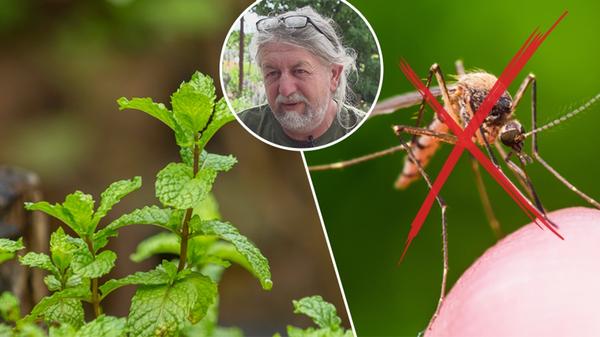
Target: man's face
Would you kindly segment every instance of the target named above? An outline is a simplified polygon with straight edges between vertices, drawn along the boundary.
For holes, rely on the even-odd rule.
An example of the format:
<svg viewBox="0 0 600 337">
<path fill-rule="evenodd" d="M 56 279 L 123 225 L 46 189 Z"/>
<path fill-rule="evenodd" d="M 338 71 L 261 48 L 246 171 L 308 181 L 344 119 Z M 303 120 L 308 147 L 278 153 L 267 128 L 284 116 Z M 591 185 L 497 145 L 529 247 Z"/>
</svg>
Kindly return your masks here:
<svg viewBox="0 0 600 337">
<path fill-rule="evenodd" d="M 261 65 L 268 102 L 276 118 L 284 129 L 300 133 L 309 133 L 321 124 L 323 120 L 339 78 L 339 70 L 337 75 L 333 67 L 324 65 L 322 60 L 304 48 L 284 43 L 270 42 L 262 46 L 261 53 Z"/>
</svg>

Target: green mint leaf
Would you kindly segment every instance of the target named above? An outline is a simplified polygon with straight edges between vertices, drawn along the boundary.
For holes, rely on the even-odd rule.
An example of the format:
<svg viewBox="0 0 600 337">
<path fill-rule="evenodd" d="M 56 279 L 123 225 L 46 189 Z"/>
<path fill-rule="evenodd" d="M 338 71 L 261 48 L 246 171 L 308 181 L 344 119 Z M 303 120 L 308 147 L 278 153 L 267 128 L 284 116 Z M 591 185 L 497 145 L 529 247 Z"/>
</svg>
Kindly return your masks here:
<svg viewBox="0 0 600 337">
<path fill-rule="evenodd" d="M 95 229 L 95 224 L 92 224 L 92 216 L 94 212 L 94 201 L 91 195 L 78 191 L 74 192 L 74 193 L 67 195 L 63 206 L 72 216 L 75 222 L 75 227 L 79 228 L 81 234 L 91 234 Z"/>
<path fill-rule="evenodd" d="M 204 265 L 210 264 L 218 266 L 225 268 L 227 268 L 231 266 L 231 262 L 230 261 L 217 256 L 212 256 L 208 255 L 201 258 L 198 263 Z"/>
<path fill-rule="evenodd" d="M 288 337 L 355 337 L 350 329 L 345 331 L 341 329 L 336 330 L 332 330 L 328 328 L 324 328 L 316 329 L 311 327 L 304 330 L 293 326 L 288 326 L 287 331 Z"/>
<path fill-rule="evenodd" d="M 99 287 L 102 294 L 102 298 L 106 297 L 111 292 L 123 286 L 130 285 L 163 285 L 172 283 L 176 277 L 177 271 L 177 265 L 173 262 L 163 260 L 161 265 L 158 266 L 153 270 L 146 272 L 137 272 L 120 279 L 111 279 Z"/>
<path fill-rule="evenodd" d="M 217 294 L 214 301 L 210 306 L 207 311 L 205 315 L 201 320 L 196 323 L 192 325 L 186 325 L 180 332 L 183 337 L 208 336 L 214 337 L 214 333 L 216 326 L 217 328 L 218 317 L 219 299 Z"/>
<path fill-rule="evenodd" d="M 50 324 L 63 322 L 77 327 L 82 325 L 84 321 L 84 313 L 81 301 L 77 299 L 69 298 L 53 300 L 52 303 L 41 302 L 39 303 L 45 307 L 44 312 L 40 314 L 46 323 Z M 35 314 L 33 310 L 31 314 Z"/>
<path fill-rule="evenodd" d="M 163 209 L 156 206 L 146 206 L 146 207 L 132 211 L 131 213 L 125 214 L 120 217 L 106 227 L 112 230 L 116 230 L 125 226 L 134 224 L 151 225 L 155 225 L 174 232 L 178 232 L 183 213 L 179 212 L 175 212 L 170 209 Z"/>
<path fill-rule="evenodd" d="M 75 328 L 70 325 L 66 324 L 61 324 L 61 325 L 57 327 L 52 325 L 49 329 L 49 337 L 76 337 L 77 331 Z"/>
<path fill-rule="evenodd" d="M 140 262 L 156 254 L 179 254 L 180 250 L 180 237 L 174 233 L 166 232 L 162 232 L 146 239 L 139 243 L 134 253 L 130 255 L 130 259 L 135 262 Z"/>
<path fill-rule="evenodd" d="M 200 170 L 207 169 L 205 168 L 211 169 L 217 171 L 227 171 L 231 169 L 237 162 L 237 160 L 234 156 L 230 155 L 225 156 L 221 155 L 214 154 L 203 151 L 201 156 L 200 163 Z"/>
<path fill-rule="evenodd" d="M 340 328 L 341 320 L 338 316 L 334 305 L 323 300 L 322 296 L 312 296 L 303 298 L 297 301 L 293 300 L 294 313 L 303 314 L 310 317 L 320 328 L 328 328 L 332 330 L 336 330 Z"/>
<path fill-rule="evenodd" d="M 34 307 L 29 315 L 24 318 L 25 322 L 41 318 L 48 324 L 61 323 L 66 323 L 78 328 L 84 323 L 84 313 L 81 300 L 89 300 L 91 296 L 89 287 L 81 286 L 82 287 L 69 288 L 59 292 L 56 292 L 50 296 L 44 298 Z"/>
<path fill-rule="evenodd" d="M 250 268 L 249 270 L 254 276 L 258 278 L 263 289 L 268 290 L 272 287 L 271 275 L 268 262 L 257 247 L 248 240 L 245 236 L 241 235 L 235 227 L 229 223 L 216 220 L 200 221 L 198 217 L 194 216 L 190 222 L 190 227 L 192 235 L 202 234 L 209 235 L 214 235 L 234 245 L 237 251 L 246 258 Z"/>
<path fill-rule="evenodd" d="M 19 262 L 23 265 L 31 267 L 39 268 L 50 272 L 58 276 L 60 273 L 57 267 L 52 263 L 51 259 L 48 255 L 41 253 L 30 252 L 25 255 L 20 257 L 19 258 Z"/>
<path fill-rule="evenodd" d="M 150 336 L 176 336 L 186 322 L 195 323 L 205 316 L 208 309 L 215 299 L 217 294 L 216 284 L 207 277 L 194 273 L 169 285 L 151 286 L 140 286 L 133 297 L 129 316 L 127 322 L 127 327 L 130 334 L 141 337 Z"/>
<path fill-rule="evenodd" d="M 104 217 L 112 207 L 128 194 L 140 188 L 142 183 L 141 177 L 137 176 L 130 180 L 123 180 L 112 183 L 101 195 L 101 199 L 100 204 L 94 216 L 94 220 L 97 225 L 100 219 Z"/>
<path fill-rule="evenodd" d="M 93 232 L 92 216 L 94 211 L 94 200 L 91 196 L 80 191 L 77 191 L 68 195 L 63 203 L 64 204 L 56 204 L 52 205 L 45 201 L 34 203 L 26 203 L 26 209 L 31 210 L 36 210 L 41 211 L 51 216 L 56 218 L 64 223 L 76 232 L 80 236 L 85 236 Z"/>
<path fill-rule="evenodd" d="M 157 103 L 153 102 L 151 98 L 133 98 L 130 100 L 124 97 L 120 97 L 117 101 L 120 110 L 129 109 L 133 109 L 142 111 L 156 118 L 161 121 L 175 131 L 175 122 L 173 118 L 172 113 L 161 103 Z"/>
<path fill-rule="evenodd" d="M 13 258 L 15 254 L 15 252 L 24 248 L 25 248 L 22 241 L 22 238 L 20 238 L 16 241 L 4 238 L 0 238 L 0 263 L 4 262 Z"/>
<path fill-rule="evenodd" d="M 107 250 L 102 252 L 94 257 L 92 257 L 88 250 L 87 254 L 77 254 L 75 259 L 73 262 L 73 271 L 74 273 L 86 278 L 98 278 L 110 272 L 114 266 L 117 256 L 113 251 Z"/>
<path fill-rule="evenodd" d="M 235 246 L 227 242 L 220 241 L 212 242 L 204 247 L 200 247 L 195 243 L 204 236 L 198 236 L 200 237 L 195 237 L 190 241 L 195 244 L 192 248 L 193 256 L 189 259 L 196 264 L 204 265 L 210 263 L 227 267 L 231 264 L 223 262 L 231 261 L 238 264 L 251 272 L 252 268 L 245 256 L 239 253 Z"/>
<path fill-rule="evenodd" d="M 180 147 L 180 155 L 183 163 L 190 167 L 193 167 L 193 146 L 188 146 L 184 147 Z"/>
<path fill-rule="evenodd" d="M 189 323 L 195 324 L 202 320 L 206 315 L 210 307 L 217 299 L 218 294 L 217 289 L 217 284 L 208 277 L 199 273 L 194 273 L 178 281 L 182 283 L 190 283 L 192 288 L 195 292 L 195 302 L 188 317 Z"/>
<path fill-rule="evenodd" d="M 13 253 L 24 248 L 25 248 L 23 244 L 22 238 L 20 238 L 16 241 L 4 238 L 0 238 L 0 253 Z"/>
<path fill-rule="evenodd" d="M 141 209 L 135 210 L 130 213 L 123 215 L 105 227 L 94 234 L 94 248 L 97 250 L 105 246 L 108 242 L 108 238 L 117 236 L 117 230 L 122 227 L 135 224 L 150 225 L 158 226 L 176 233 L 178 233 L 183 217 L 183 212 L 169 209 L 162 209 L 156 206 L 147 206 Z"/>
<path fill-rule="evenodd" d="M 199 148 L 203 149 L 209 141 L 220 128 L 229 122 L 236 120 L 233 114 L 228 108 L 224 98 L 221 98 L 214 107 L 215 111 L 211 120 L 206 130 L 202 133 L 198 143 Z"/>
<path fill-rule="evenodd" d="M 126 319 L 109 316 L 101 315 L 94 320 L 84 325 L 75 335 L 75 337 L 121 337 L 125 336 L 125 327 Z"/>
<path fill-rule="evenodd" d="M 190 264 L 199 267 L 204 267 L 205 264 L 216 263 L 220 265 L 225 265 L 221 262 L 226 262 L 217 260 L 223 260 L 220 255 L 212 254 L 210 252 L 215 245 L 220 243 L 219 238 L 215 236 L 201 235 L 197 236 L 191 236 L 189 240 L 188 247 L 188 255 L 187 257 Z M 245 260 L 242 256 L 241 260 Z"/>
<path fill-rule="evenodd" d="M 216 171 L 210 169 L 206 169 L 199 172 L 197 176 L 193 178 L 193 172 L 192 168 L 182 163 L 171 163 L 158 173 L 156 183 L 156 195 L 163 205 L 172 207 L 183 210 L 197 206 L 202 200 L 206 198 L 211 189 L 216 176 Z"/>
<path fill-rule="evenodd" d="M 120 110 L 131 109 L 139 110 L 145 112 L 161 121 L 175 131 L 178 146 L 189 146 L 193 144 L 193 134 L 184 132 L 182 128 L 175 120 L 172 112 L 165 107 L 163 103 L 155 103 L 149 98 L 133 98 L 129 100 L 126 98 L 122 97 L 116 101 L 118 102 Z"/>
<path fill-rule="evenodd" d="M 80 229 L 73 218 L 72 214 L 61 205 L 59 204 L 52 205 L 45 201 L 33 203 L 25 202 L 25 209 L 32 211 L 41 211 L 59 220 L 68 226 L 72 229 L 77 233 L 81 232 L 81 227 Z"/>
<path fill-rule="evenodd" d="M 91 280 L 88 278 L 82 278 L 82 276 L 78 274 L 73 274 L 68 277 L 68 278 L 65 285 L 65 288 L 71 288 L 79 286 L 83 284 L 88 285 L 90 284 Z"/>
<path fill-rule="evenodd" d="M 57 268 L 63 273 L 70 265 L 74 256 L 77 251 L 87 251 L 87 248 L 82 239 L 72 237 L 66 234 L 60 226 L 51 236 L 50 241 L 50 249 L 52 261 Z"/>
<path fill-rule="evenodd" d="M 19 300 L 11 293 L 5 290 L 0 296 L 0 315 L 4 321 L 10 321 L 14 322 L 20 319 L 20 307 Z"/>
<path fill-rule="evenodd" d="M 213 194 L 209 193 L 207 197 L 199 204 L 194 207 L 193 212 L 194 215 L 198 215 L 202 219 L 214 219 L 216 220 L 222 218 L 218 208 L 218 204 Z"/>
<path fill-rule="evenodd" d="M 192 77 L 190 81 L 182 83 L 177 91 L 171 97 L 171 103 L 173 110 L 173 117 L 186 133 L 194 134 L 202 130 L 206 125 L 212 113 L 216 97 L 215 90 L 212 78 L 197 72 Z"/>
<path fill-rule="evenodd" d="M 19 326 L 19 332 L 15 334 L 10 335 L 8 336 L 19 337 L 46 337 L 44 330 L 43 330 L 35 324 L 33 323 L 25 323 Z"/>
<path fill-rule="evenodd" d="M 54 292 L 62 289 L 62 285 L 59 279 L 54 275 L 46 275 L 43 280 L 47 287 L 51 292 Z"/>
<path fill-rule="evenodd" d="M 193 133 L 189 131 L 183 131 L 183 129 L 177 124 L 177 128 L 175 131 L 176 144 L 182 148 L 188 148 L 193 146 L 194 144 L 194 133 Z"/>
</svg>

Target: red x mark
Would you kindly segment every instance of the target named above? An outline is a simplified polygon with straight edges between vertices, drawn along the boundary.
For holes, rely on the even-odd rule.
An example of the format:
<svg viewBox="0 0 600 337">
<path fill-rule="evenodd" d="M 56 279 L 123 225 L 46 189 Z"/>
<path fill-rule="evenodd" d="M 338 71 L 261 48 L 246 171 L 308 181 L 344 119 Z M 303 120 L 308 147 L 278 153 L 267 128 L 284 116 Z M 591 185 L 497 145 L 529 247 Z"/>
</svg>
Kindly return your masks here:
<svg viewBox="0 0 600 337">
<path fill-rule="evenodd" d="M 459 138 L 411 225 L 411 228 L 400 260 L 401 262 L 411 242 L 415 238 L 427 216 L 435 199 L 466 147 L 469 151 L 516 202 L 532 221 L 539 221 L 560 238 L 565 240 L 555 229 L 544 215 L 516 188 L 472 141 L 472 137 L 489 113 L 496 102 L 521 70 L 537 49 L 558 24 L 569 13 L 565 11 L 551 27 L 547 32 L 542 35 L 535 30 L 529 37 L 510 62 L 496 82 L 484 101 L 467 127 L 463 130 L 445 110 L 410 67 L 406 61 L 402 60 L 400 66 L 407 79 L 414 85 L 431 107 L 435 110 L 439 117 L 451 130 Z"/>
</svg>

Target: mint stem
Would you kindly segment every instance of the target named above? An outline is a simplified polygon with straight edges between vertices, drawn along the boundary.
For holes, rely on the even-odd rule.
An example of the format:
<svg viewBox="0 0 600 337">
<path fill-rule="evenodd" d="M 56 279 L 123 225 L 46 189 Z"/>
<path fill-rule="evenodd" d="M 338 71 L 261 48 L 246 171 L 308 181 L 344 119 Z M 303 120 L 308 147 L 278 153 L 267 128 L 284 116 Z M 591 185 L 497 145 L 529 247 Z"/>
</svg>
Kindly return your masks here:
<svg viewBox="0 0 600 337">
<path fill-rule="evenodd" d="M 179 260 L 178 271 L 182 271 L 185 267 L 186 262 L 187 258 L 187 254 L 189 231 L 189 222 L 192 216 L 193 208 L 188 208 L 185 214 L 182 227 L 181 234 L 180 258 Z M 200 151 L 197 144 L 199 139 L 199 134 L 197 133 L 194 138 L 193 153 L 193 177 L 197 176 L 199 169 L 199 161 Z"/>
<path fill-rule="evenodd" d="M 95 317 L 99 317 L 101 313 L 100 300 L 98 294 L 98 278 L 94 278 L 90 281 L 92 281 L 91 285 L 92 297 L 92 303 Z M 93 245 L 93 241 L 92 243 L 91 239 L 87 236 L 86 235 L 85 240 L 89 250 L 95 260 L 95 256 Z"/>
</svg>

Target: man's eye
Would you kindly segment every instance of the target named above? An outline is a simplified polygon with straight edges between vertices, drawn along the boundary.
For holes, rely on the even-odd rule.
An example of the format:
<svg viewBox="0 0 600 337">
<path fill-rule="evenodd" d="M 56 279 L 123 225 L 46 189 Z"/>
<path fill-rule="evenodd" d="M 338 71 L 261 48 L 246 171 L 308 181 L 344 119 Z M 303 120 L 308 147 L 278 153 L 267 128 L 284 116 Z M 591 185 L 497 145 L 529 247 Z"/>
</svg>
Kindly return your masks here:
<svg viewBox="0 0 600 337">
<path fill-rule="evenodd" d="M 310 73 L 307 70 L 303 69 L 297 69 L 296 68 L 295 73 L 299 75 L 305 75 Z"/>
<path fill-rule="evenodd" d="M 278 72 L 276 71 L 271 71 L 267 72 L 265 75 L 264 74 L 265 78 L 271 79 L 269 78 L 275 78 L 278 74 Z"/>
</svg>

